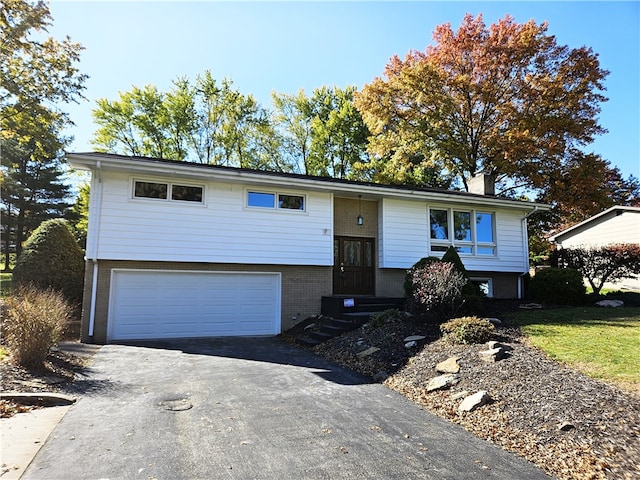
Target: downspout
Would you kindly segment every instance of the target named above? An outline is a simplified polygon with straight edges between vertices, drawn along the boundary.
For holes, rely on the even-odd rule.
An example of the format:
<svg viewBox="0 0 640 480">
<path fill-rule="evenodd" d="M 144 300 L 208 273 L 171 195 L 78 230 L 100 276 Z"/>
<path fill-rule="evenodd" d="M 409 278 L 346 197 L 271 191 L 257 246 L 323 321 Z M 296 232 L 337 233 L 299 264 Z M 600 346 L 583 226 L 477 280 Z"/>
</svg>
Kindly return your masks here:
<svg viewBox="0 0 640 480">
<path fill-rule="evenodd" d="M 100 221 L 100 217 L 102 200 L 102 177 L 101 162 L 97 161 L 96 166 L 97 182 L 93 182 L 92 188 L 90 201 L 90 212 L 89 216 L 90 220 L 88 230 L 92 232 L 91 239 L 88 250 L 87 261 L 92 262 L 93 266 L 91 295 L 89 315 L 88 337 L 92 338 L 94 335 L 96 307 L 97 290 L 98 282 L 98 270 L 97 251 Z M 92 203 L 91 199 L 95 199 Z M 93 230 L 89 227 L 93 226 Z"/>
<path fill-rule="evenodd" d="M 519 275 L 518 280 L 518 299 L 523 299 L 523 277 L 529 273 L 529 251 L 528 242 L 527 219 L 537 211 L 538 211 L 538 206 L 534 206 L 533 210 L 523 216 L 522 220 L 522 224 L 523 242 L 524 250 L 527 254 L 525 256 L 523 268 L 523 273 Z"/>
</svg>

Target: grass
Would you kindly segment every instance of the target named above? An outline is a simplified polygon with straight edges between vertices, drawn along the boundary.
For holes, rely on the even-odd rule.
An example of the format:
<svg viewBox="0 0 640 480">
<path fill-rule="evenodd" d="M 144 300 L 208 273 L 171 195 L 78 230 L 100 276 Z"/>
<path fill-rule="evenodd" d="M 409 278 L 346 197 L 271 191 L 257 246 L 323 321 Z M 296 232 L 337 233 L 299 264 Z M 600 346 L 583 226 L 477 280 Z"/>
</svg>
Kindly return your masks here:
<svg viewBox="0 0 640 480">
<path fill-rule="evenodd" d="M 640 308 L 614 308 L 575 307 L 544 310 L 516 312 L 513 319 L 519 325 L 532 343 L 551 357 L 569 365 L 592 377 L 615 383 L 625 389 L 640 392 Z"/>
<path fill-rule="evenodd" d="M 0 287 L 1 297 L 5 297 L 11 293 L 12 285 L 12 273 L 0 273 Z"/>
</svg>

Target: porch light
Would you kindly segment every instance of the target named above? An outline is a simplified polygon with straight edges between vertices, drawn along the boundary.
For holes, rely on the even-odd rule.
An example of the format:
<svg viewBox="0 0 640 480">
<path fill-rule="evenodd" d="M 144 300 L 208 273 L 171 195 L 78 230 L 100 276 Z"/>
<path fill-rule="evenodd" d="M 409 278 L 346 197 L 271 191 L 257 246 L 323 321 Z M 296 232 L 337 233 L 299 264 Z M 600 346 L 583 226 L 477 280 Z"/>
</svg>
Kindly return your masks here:
<svg viewBox="0 0 640 480">
<path fill-rule="evenodd" d="M 364 220 L 361 213 L 361 195 L 358 195 L 359 199 L 359 214 L 357 217 L 357 224 L 358 226 L 362 226 L 364 222 Z"/>
</svg>

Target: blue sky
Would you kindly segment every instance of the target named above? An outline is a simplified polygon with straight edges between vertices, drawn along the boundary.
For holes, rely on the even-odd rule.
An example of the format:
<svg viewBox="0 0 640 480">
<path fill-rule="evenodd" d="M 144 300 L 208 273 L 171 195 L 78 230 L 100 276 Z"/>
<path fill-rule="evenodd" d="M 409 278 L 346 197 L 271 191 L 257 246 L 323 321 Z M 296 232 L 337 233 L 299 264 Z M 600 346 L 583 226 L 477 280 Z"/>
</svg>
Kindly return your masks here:
<svg viewBox="0 0 640 480">
<path fill-rule="evenodd" d="M 589 46 L 599 55 L 601 66 L 611 72 L 606 81 L 608 102 L 602 106 L 601 125 L 609 131 L 584 150 L 600 154 L 625 175 L 640 177 L 640 2 L 502 2 L 417 2 L 215 2 L 211 1 L 179 2 L 146 1 L 142 2 L 54 1 L 49 5 L 55 22 L 49 33 L 56 37 L 68 35 L 86 48 L 81 57 L 80 70 L 90 76 L 85 93 L 88 101 L 65 108 L 77 126 L 67 132 L 75 137 L 70 151 L 90 151 L 94 129 L 91 112 L 98 98 L 116 99 L 119 91 L 129 91 L 132 86 L 155 85 L 162 90 L 170 89 L 171 80 L 181 76 L 192 78 L 208 69 L 216 79 L 230 78 L 243 94 L 252 94 L 265 107 L 270 107 L 270 92 L 294 93 L 303 88 L 307 93 L 323 85 L 344 87 L 350 84 L 360 88 L 381 74 L 389 58 L 395 54 L 402 57 L 410 50 L 424 50 L 429 43 L 435 26 L 449 21 L 456 31 L 465 13 L 482 13 L 487 26 L 508 13 L 518 21 L 549 21 L 548 33 L 556 36 L 558 43 L 572 47 Z"/>
</svg>

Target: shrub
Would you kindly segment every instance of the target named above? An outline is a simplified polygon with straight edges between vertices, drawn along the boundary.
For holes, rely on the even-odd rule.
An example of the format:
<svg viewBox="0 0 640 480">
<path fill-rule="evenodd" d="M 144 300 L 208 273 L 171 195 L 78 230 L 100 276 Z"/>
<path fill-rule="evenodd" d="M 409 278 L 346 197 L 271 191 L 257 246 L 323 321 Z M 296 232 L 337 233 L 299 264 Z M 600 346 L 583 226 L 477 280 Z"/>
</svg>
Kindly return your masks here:
<svg viewBox="0 0 640 480">
<path fill-rule="evenodd" d="M 452 246 L 449 246 L 440 261 L 452 263 L 456 269 L 458 271 L 463 274 L 466 280 L 466 284 L 463 287 L 462 294 L 468 296 L 481 296 L 481 292 L 479 288 L 470 281 L 468 273 L 456 249 Z"/>
<path fill-rule="evenodd" d="M 10 350 L 17 363 L 29 368 L 37 368 L 42 366 L 51 347 L 57 343 L 67 322 L 72 318 L 73 309 L 64 298 L 61 293 L 50 290 L 40 290 L 35 287 L 23 285 L 17 288 L 16 292 L 5 299 L 3 325 L 3 334 L 7 348 Z"/>
<path fill-rule="evenodd" d="M 583 282 L 583 277 L 577 270 L 566 268 L 549 268 L 539 271 L 531 280 L 529 286 L 529 296 L 534 300 L 543 303 L 563 305 L 578 305 L 584 303 L 585 299 L 586 289 Z"/>
<path fill-rule="evenodd" d="M 407 300 L 411 298 L 413 294 L 413 272 L 418 269 L 421 269 L 433 263 L 440 262 L 439 258 L 431 256 L 427 257 L 423 257 L 410 268 L 405 276 L 404 285 L 404 289 Z"/>
<path fill-rule="evenodd" d="M 13 279 L 14 285 L 33 285 L 43 290 L 50 289 L 61 292 L 68 301 L 75 304 L 81 303 L 82 299 L 84 276 L 84 256 L 73 235 L 66 221 L 59 219 L 55 219 L 44 222 L 34 231 L 25 244 L 22 252 L 18 258 L 13 273 Z"/>
<path fill-rule="evenodd" d="M 368 322 L 371 329 L 374 329 L 382 326 L 391 321 L 397 320 L 401 318 L 402 314 L 399 310 L 395 309 L 388 309 L 381 312 L 376 313 L 371 316 L 371 320 Z"/>
<path fill-rule="evenodd" d="M 439 326 L 445 340 L 450 343 L 457 344 L 470 344 L 487 342 L 490 338 L 494 330 L 493 324 L 486 319 L 482 319 L 474 316 L 469 317 L 461 317 L 450 320 Z"/>
<path fill-rule="evenodd" d="M 460 306 L 462 295 L 462 289 L 466 282 L 465 276 L 456 270 L 452 263 L 444 262 L 432 262 L 422 268 L 418 268 L 412 271 L 412 289 L 413 293 L 410 299 L 410 308 L 417 313 L 430 313 L 435 315 L 438 319 L 449 318 L 454 314 Z"/>
<path fill-rule="evenodd" d="M 640 244 L 626 243 L 628 244 L 615 244 L 598 247 L 578 247 L 559 250 L 555 252 L 559 264 L 578 270 L 591 286 L 595 295 L 598 295 L 605 282 L 613 282 L 627 278 L 632 278 L 640 273 Z"/>
</svg>

